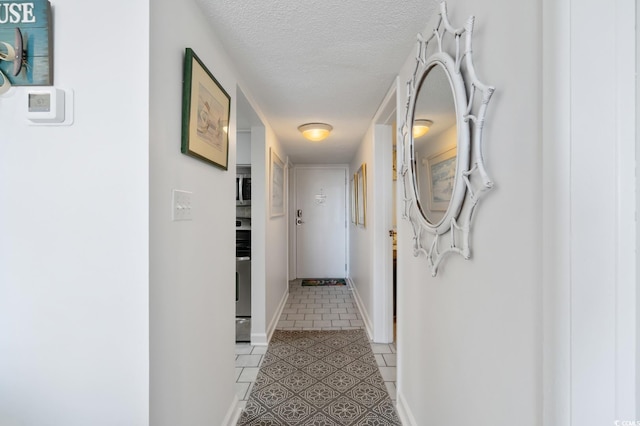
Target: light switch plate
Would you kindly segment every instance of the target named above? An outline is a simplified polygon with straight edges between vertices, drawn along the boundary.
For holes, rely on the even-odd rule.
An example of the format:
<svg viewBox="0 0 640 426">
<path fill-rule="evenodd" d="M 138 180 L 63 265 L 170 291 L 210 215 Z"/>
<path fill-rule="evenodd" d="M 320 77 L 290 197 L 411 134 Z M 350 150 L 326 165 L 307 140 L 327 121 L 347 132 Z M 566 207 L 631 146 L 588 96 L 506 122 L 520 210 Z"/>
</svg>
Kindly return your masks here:
<svg viewBox="0 0 640 426">
<path fill-rule="evenodd" d="M 63 89 L 50 86 L 43 87 L 37 86 L 25 86 L 20 93 L 24 95 L 26 109 L 25 114 L 27 124 L 31 126 L 71 126 L 74 122 L 74 91 L 70 89 Z M 49 110 L 50 115 L 46 112 L 37 111 L 37 104 L 35 111 L 29 100 L 38 98 L 38 95 L 48 95 L 51 102 L 55 101 L 55 105 L 49 105 L 56 108 L 56 114 Z M 58 119 L 52 118 L 58 114 Z"/>
<path fill-rule="evenodd" d="M 181 221 L 192 220 L 192 192 L 173 189 L 172 200 L 172 221 Z"/>
</svg>

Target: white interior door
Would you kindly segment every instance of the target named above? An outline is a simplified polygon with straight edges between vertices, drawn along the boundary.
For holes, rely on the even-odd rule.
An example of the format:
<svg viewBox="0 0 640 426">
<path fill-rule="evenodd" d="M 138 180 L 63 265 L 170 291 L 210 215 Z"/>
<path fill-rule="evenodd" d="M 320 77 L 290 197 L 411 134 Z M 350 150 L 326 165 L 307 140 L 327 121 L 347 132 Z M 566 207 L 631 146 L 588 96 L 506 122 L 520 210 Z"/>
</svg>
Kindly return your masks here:
<svg viewBox="0 0 640 426">
<path fill-rule="evenodd" d="M 302 167 L 295 170 L 296 204 L 295 210 L 296 230 L 296 274 L 298 278 L 344 278 L 346 274 L 346 168 L 319 167 L 307 168 Z"/>
</svg>

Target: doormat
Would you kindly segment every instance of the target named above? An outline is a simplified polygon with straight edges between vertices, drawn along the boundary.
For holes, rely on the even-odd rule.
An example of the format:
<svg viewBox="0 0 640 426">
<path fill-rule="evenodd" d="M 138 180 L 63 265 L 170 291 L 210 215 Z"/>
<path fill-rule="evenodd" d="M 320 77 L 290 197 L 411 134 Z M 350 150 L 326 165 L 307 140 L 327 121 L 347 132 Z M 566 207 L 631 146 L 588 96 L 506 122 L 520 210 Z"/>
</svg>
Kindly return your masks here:
<svg viewBox="0 0 640 426">
<path fill-rule="evenodd" d="M 241 426 L 258 425 L 312 425 L 335 426 L 359 425 L 396 426 L 401 425 L 380 373 L 367 336 L 363 329 L 338 331 L 294 331 L 276 330 L 269 344 L 248 400 L 237 425 Z"/>
<path fill-rule="evenodd" d="M 339 279 L 327 278 L 329 279 L 303 279 L 301 285 L 304 286 L 342 286 L 346 285 L 346 280 L 341 278 Z"/>
</svg>

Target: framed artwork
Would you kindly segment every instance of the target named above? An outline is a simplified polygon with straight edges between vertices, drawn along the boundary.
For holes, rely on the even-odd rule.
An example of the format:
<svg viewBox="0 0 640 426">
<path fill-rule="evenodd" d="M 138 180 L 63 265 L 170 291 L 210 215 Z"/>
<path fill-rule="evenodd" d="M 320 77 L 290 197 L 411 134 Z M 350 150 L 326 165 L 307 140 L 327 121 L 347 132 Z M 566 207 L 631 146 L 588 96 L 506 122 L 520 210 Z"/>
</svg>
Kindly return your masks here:
<svg viewBox="0 0 640 426">
<path fill-rule="evenodd" d="M 427 175 L 429 179 L 429 195 L 427 201 L 429 210 L 434 211 L 446 211 L 450 203 L 455 181 L 457 157 L 457 148 L 453 147 L 431 156 L 427 158 Z"/>
<path fill-rule="evenodd" d="M 53 82 L 53 48 L 51 3 L 47 0 L 33 0 L 23 1 L 0 2 L 0 93 L 8 91 L 11 86 L 51 86 Z"/>
<path fill-rule="evenodd" d="M 183 96 L 182 137 L 181 152 L 209 163 L 224 170 L 228 170 L 228 158 L 229 144 L 228 131 L 231 98 L 191 48 L 185 50 L 184 67 Z"/>
<path fill-rule="evenodd" d="M 284 164 L 283 162 L 272 148 L 270 148 L 270 216 L 275 217 L 284 215 L 285 211 L 284 200 L 284 195 L 285 191 L 284 184 L 285 179 L 284 172 Z"/>
<path fill-rule="evenodd" d="M 366 163 L 363 163 L 356 173 L 357 177 L 357 224 L 366 227 L 366 190 L 367 186 L 366 177 Z"/>
<path fill-rule="evenodd" d="M 357 225 L 357 174 L 354 175 L 350 182 L 350 186 L 351 216 L 351 222 Z"/>
</svg>

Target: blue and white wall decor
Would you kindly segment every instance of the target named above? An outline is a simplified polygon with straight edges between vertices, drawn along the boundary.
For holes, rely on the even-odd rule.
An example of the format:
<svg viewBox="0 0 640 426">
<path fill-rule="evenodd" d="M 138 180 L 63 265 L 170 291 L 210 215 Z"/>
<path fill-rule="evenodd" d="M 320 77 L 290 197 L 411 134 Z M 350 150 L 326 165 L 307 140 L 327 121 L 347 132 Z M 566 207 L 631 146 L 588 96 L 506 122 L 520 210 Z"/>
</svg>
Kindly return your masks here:
<svg viewBox="0 0 640 426">
<path fill-rule="evenodd" d="M 30 1 L 0 1 L 0 93 L 6 92 L 10 86 L 47 86 L 53 84 L 52 32 L 51 13 L 51 6 L 49 0 L 32 0 Z"/>
</svg>

